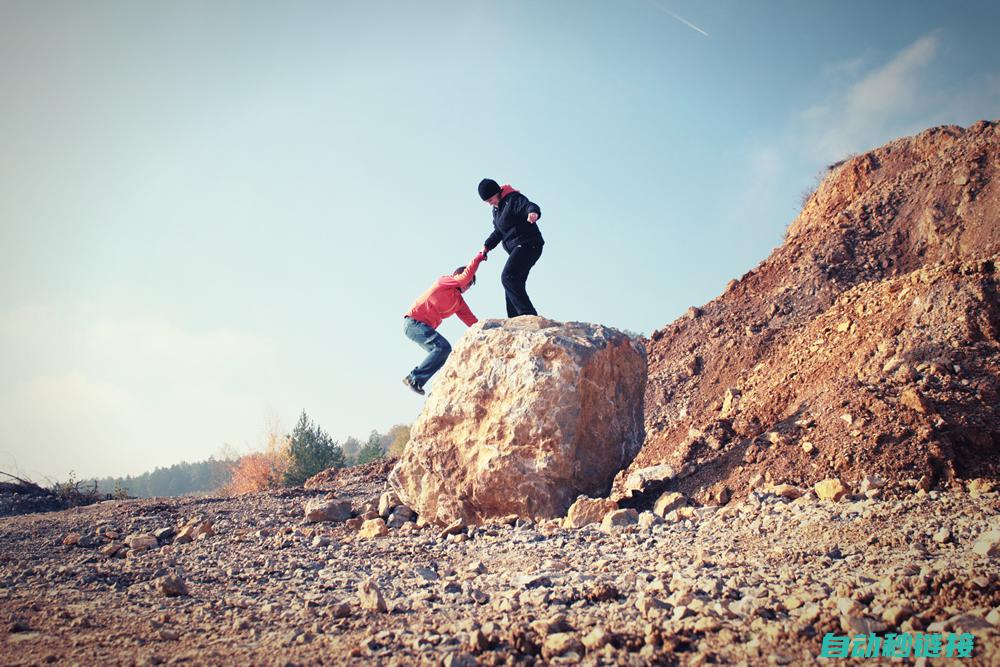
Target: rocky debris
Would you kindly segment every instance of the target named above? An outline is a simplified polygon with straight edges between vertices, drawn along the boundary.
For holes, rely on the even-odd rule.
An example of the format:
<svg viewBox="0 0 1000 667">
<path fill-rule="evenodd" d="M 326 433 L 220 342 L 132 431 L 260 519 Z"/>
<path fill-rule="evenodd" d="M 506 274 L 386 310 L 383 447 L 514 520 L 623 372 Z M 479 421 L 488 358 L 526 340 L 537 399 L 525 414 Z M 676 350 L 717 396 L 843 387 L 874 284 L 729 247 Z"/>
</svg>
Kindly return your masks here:
<svg viewBox="0 0 1000 667">
<path fill-rule="evenodd" d="M 423 517 L 442 524 L 461 517 L 468 525 L 511 514 L 535 519 L 562 517 L 578 495 L 604 496 L 615 474 L 629 463 L 643 442 L 642 401 L 647 362 L 641 343 L 612 328 L 582 323 L 560 323 L 531 315 L 513 319 L 482 321 L 468 330 L 435 380 L 438 384 L 412 428 L 411 439 L 402 458 L 390 474 L 390 483 L 401 499 Z"/>
<path fill-rule="evenodd" d="M 606 514 L 618 509 L 618 503 L 612 500 L 599 498 L 589 498 L 581 495 L 570 507 L 562 525 L 567 528 L 576 529 L 594 523 L 600 523 Z"/>
<path fill-rule="evenodd" d="M 212 522 L 199 516 L 192 518 L 185 523 L 177 533 L 174 542 L 178 544 L 184 544 L 199 539 L 203 539 L 211 536 L 215 534 Z"/>
<path fill-rule="evenodd" d="M 342 500 L 332 499 L 311 499 L 304 504 L 305 521 L 312 523 L 317 522 L 344 521 L 351 518 L 353 512 L 350 502 Z"/>
<path fill-rule="evenodd" d="M 998 494 L 910 490 L 827 502 L 808 492 L 793 499 L 772 492 L 762 479 L 757 491 L 721 507 L 703 506 L 693 497 L 658 524 L 653 513 L 618 508 L 637 522 L 605 531 L 596 523 L 569 530 L 558 521 L 534 521 L 505 517 L 438 536 L 439 528 L 392 529 L 380 539 L 358 539 L 345 522 L 302 523 L 302 494 L 288 491 L 228 498 L 190 498 L 131 501 L 62 512 L 0 519 L 0 621 L 23 623 L 14 664 L 84 663 L 101 654 L 105 662 L 253 664 L 267 646 L 295 664 L 441 664 L 449 659 L 484 664 L 766 664 L 774 655 L 797 657 L 786 664 L 808 664 L 816 659 L 824 633 L 883 628 L 895 632 L 926 631 L 933 627 L 973 628 L 977 638 L 972 667 L 996 664 L 1000 654 L 1000 579 L 972 546 L 995 527 L 1000 501 Z M 56 547 L 69 532 L 95 538 L 98 547 L 169 526 L 179 527 L 199 518 L 213 523 L 216 535 L 179 545 L 166 543 L 131 558 L 101 556 L 94 548 Z M 340 498 L 376 518 L 383 480 L 362 483 Z M 166 575 L 181 578 L 191 595 L 166 598 L 155 582 Z"/>
<path fill-rule="evenodd" d="M 849 491 L 845 485 L 838 478 L 830 478 L 821 481 L 814 485 L 814 490 L 819 498 L 825 500 L 838 501 L 848 495 Z"/>
</svg>

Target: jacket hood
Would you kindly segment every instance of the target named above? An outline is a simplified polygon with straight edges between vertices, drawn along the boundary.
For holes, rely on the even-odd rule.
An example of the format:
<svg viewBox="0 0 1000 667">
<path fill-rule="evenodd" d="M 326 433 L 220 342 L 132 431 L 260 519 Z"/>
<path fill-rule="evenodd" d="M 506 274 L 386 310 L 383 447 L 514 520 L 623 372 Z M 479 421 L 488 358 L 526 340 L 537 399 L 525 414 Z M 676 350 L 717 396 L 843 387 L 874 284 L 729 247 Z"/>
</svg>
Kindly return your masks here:
<svg viewBox="0 0 1000 667">
<path fill-rule="evenodd" d="M 506 185 L 501 186 L 500 197 L 501 200 L 511 194 L 519 192 L 519 191 L 508 184 L 504 184 Z"/>
</svg>

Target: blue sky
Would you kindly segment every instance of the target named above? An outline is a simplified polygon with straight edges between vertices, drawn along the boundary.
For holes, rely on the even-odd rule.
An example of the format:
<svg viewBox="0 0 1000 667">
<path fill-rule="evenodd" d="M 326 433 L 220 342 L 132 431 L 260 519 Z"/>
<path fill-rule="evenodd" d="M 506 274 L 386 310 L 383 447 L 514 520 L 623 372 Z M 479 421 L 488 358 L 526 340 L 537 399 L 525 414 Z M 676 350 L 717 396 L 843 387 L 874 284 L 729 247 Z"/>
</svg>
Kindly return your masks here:
<svg viewBox="0 0 1000 667">
<path fill-rule="evenodd" d="M 990 2 L 709 2 L 650 0 L 546 2 L 8 2 L 0 4 L 0 248 L 0 469 L 53 477 L 125 474 L 259 444 L 269 422 L 290 428 L 303 408 L 338 439 L 414 420 L 422 403 L 399 382 L 422 354 L 402 333 L 402 313 L 437 276 L 470 259 L 490 231 L 489 211 L 476 197 L 477 182 L 486 175 L 519 188 L 542 207 L 546 249 L 527 286 L 541 314 L 557 319 L 598 322 L 647 334 L 711 298 L 773 250 L 824 165 L 928 126 L 997 118 L 1000 107 L 1000 5 Z M 503 316 L 502 252 L 494 252 L 467 299 L 480 318 Z M 440 330 L 455 343 L 465 327 L 453 317 Z"/>
</svg>

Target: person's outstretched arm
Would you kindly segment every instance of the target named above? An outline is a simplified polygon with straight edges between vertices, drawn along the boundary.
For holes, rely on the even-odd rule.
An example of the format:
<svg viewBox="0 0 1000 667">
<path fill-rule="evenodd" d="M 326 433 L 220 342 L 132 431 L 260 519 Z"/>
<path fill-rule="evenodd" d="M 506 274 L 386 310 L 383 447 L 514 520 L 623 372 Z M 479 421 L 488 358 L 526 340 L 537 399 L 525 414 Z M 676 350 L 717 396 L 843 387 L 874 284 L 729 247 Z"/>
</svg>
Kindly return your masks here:
<svg viewBox="0 0 1000 667">
<path fill-rule="evenodd" d="M 493 233 L 491 233 L 484 243 L 484 250 L 487 252 L 492 251 L 499 243 L 502 239 L 502 236 L 498 230 L 494 229 Z"/>
<path fill-rule="evenodd" d="M 441 278 L 442 284 L 448 286 L 457 287 L 463 291 L 468 288 L 474 277 L 479 265 L 486 257 L 484 252 L 480 251 L 471 261 L 467 266 L 464 271 L 454 275 Z"/>
</svg>

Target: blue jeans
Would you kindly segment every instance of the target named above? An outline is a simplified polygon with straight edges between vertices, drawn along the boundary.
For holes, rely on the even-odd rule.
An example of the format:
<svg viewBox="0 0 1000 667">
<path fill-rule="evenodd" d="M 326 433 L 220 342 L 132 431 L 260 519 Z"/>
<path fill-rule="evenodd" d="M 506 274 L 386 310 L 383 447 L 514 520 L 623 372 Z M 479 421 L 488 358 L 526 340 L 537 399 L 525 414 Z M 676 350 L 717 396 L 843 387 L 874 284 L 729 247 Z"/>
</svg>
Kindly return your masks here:
<svg viewBox="0 0 1000 667">
<path fill-rule="evenodd" d="M 451 351 L 451 346 L 447 340 L 433 328 L 422 322 L 406 316 L 405 321 L 404 332 L 406 336 L 415 342 L 429 353 L 420 365 L 413 369 L 410 374 L 417 386 L 422 386 L 443 366 Z"/>
</svg>

